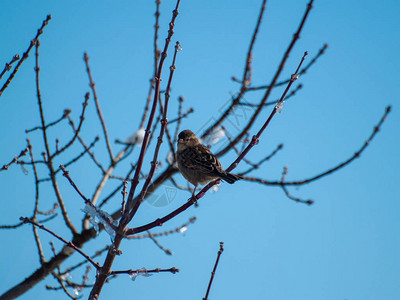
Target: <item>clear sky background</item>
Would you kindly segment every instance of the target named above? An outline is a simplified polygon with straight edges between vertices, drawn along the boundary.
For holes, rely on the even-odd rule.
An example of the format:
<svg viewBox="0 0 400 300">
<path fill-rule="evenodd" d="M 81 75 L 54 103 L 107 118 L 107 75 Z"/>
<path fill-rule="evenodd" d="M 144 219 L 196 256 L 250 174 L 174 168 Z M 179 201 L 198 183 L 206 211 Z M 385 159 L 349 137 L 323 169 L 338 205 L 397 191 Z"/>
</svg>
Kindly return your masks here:
<svg viewBox="0 0 400 300">
<path fill-rule="evenodd" d="M 398 111 L 400 54 L 400 1 L 317 1 L 280 79 L 286 79 L 295 69 L 304 51 L 309 51 L 309 61 L 326 42 L 330 45 L 325 54 L 299 81 L 304 87 L 297 96 L 286 103 L 281 114 L 276 116 L 248 158 L 256 161 L 272 151 L 281 142 L 285 148 L 253 176 L 279 181 L 284 165 L 290 169 L 286 180 L 302 180 L 326 170 L 345 160 L 361 147 L 383 114 L 386 106 L 392 104 L 393 110 L 377 136 L 361 157 L 342 170 L 311 184 L 289 190 L 293 195 L 315 201 L 315 205 L 307 206 L 290 201 L 279 188 L 241 181 L 233 185 L 222 184 L 218 193 L 209 193 L 201 200 L 199 208 L 191 208 L 155 232 L 179 226 L 195 215 L 197 220 L 185 233 L 159 238 L 159 242 L 172 251 L 174 256 L 167 256 L 149 240 L 124 241 L 121 248 L 124 254 L 115 261 L 114 269 L 161 268 L 178 267 L 181 271 L 177 274 L 158 274 L 132 282 L 128 276 L 121 276 L 105 285 L 101 299 L 200 299 L 205 293 L 220 241 L 224 241 L 225 245 L 209 299 L 349 299 L 400 299 L 400 208 L 398 187 L 400 120 Z M 152 45 L 155 1 L 0 1 L 1 63 L 5 63 L 16 53 L 22 54 L 47 14 L 54 16 L 41 39 L 41 84 L 47 120 L 56 120 L 65 108 L 72 108 L 72 116 L 77 121 L 85 92 L 90 91 L 82 57 L 85 50 L 89 53 L 91 67 L 111 139 L 124 139 L 137 130 L 153 69 Z M 246 51 L 262 1 L 194 1 L 182 0 L 172 43 L 179 40 L 183 48 L 178 57 L 171 98 L 170 119 L 176 115 L 178 96 L 183 95 L 185 108 L 194 107 L 195 113 L 181 125 L 196 132 L 211 119 L 216 117 L 239 86 L 229 78 L 242 75 Z M 0 99 L 0 124 L 3 129 L 0 138 L 0 164 L 5 163 L 26 146 L 25 129 L 39 125 L 33 66 L 34 51 Z M 269 1 L 254 51 L 253 85 L 268 84 L 306 8 L 307 1 Z M 32 273 L 39 265 L 31 227 L 26 225 L 14 231 L 1 231 L 0 266 L 0 294 Z M 12 166 L 9 171 L 0 173 L 2 196 L 1 224 L 16 224 L 20 216 L 30 216 L 33 209 L 34 189 L 32 174 L 24 176 L 19 166 Z M 159 208 L 144 202 L 132 226 L 142 225 L 168 213 L 185 202 L 189 194 L 178 190 L 172 202 Z M 88 197 L 97 183 L 99 172 L 87 158 L 70 169 L 71 174 Z M 59 181 L 73 222 L 79 224 L 84 204 L 60 175 Z M 62 292 L 45 291 L 45 285 L 57 285 L 50 276 L 20 299 L 68 299 Z M 89 141 L 102 133 L 91 100 L 82 135 Z M 163 46 L 175 1 L 165 0 L 161 5 L 159 48 Z M 90 255 L 110 241 L 103 231 L 98 238 L 85 245 L 84 250 Z M 44 185 L 41 192 L 41 210 L 47 210 L 55 201 L 53 192 Z M 65 123 L 51 133 L 53 140 L 57 137 L 67 139 L 71 134 L 69 126 Z M 59 219 L 46 224 L 67 239 L 71 238 Z M 38 132 L 30 135 L 37 158 L 43 150 Z M 47 258 L 51 259 L 48 234 L 40 232 Z M 94 152 L 103 161 L 108 160 L 103 144 L 99 144 Z M 116 210 L 121 200 L 119 195 L 104 209 L 111 213 Z M 224 166 L 230 165 L 236 155 L 231 153 L 220 160 Z M 257 102 L 261 94 L 253 93 L 245 97 L 248 102 Z M 161 155 L 164 166 L 168 145 L 164 143 Z M 82 260 L 76 253 L 65 266 Z M 272 99 L 278 97 L 283 89 L 275 89 Z M 80 281 L 81 273 L 77 271 L 72 278 Z M 261 120 L 252 128 L 252 133 L 260 127 Z M 181 174 L 174 177 L 185 185 Z M 131 158 L 134 163 L 138 152 L 137 148 Z M 67 155 L 57 163 L 69 161 Z M 246 165 L 239 165 L 238 170 L 246 170 Z M 125 174 L 127 166 L 116 173 Z M 79 153 L 82 149 L 75 147 L 73 153 Z M 150 168 L 146 160 L 144 172 Z M 111 181 L 105 192 L 113 188 Z M 114 152 L 121 146 L 113 144 Z M 92 269 L 90 283 L 95 278 Z M 58 250 L 63 246 L 55 241 Z M 170 65 L 170 54 L 165 65 Z"/>
</svg>

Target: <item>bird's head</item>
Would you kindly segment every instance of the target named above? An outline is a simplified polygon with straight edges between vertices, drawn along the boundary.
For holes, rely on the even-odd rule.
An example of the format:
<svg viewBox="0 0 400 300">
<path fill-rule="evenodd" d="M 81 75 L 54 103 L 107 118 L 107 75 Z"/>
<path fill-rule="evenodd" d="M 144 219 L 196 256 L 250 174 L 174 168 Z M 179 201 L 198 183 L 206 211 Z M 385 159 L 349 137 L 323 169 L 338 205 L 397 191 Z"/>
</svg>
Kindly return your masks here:
<svg viewBox="0 0 400 300">
<path fill-rule="evenodd" d="M 178 136 L 177 147 L 178 145 L 178 151 L 181 151 L 187 148 L 188 147 L 195 146 L 199 144 L 199 141 L 195 134 L 190 130 L 185 130 L 181 132 L 180 132 Z"/>
</svg>

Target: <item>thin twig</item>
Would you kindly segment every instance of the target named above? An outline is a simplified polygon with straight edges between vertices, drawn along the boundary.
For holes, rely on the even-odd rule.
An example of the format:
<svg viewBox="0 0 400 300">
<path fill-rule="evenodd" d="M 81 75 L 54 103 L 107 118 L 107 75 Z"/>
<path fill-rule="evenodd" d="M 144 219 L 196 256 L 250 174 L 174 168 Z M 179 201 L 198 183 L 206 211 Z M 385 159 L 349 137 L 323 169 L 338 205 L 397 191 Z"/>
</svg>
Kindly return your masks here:
<svg viewBox="0 0 400 300">
<path fill-rule="evenodd" d="M 222 242 L 220 242 L 220 248 L 217 254 L 217 258 L 212 272 L 211 273 L 210 281 L 209 282 L 205 297 L 204 296 L 203 300 L 208 300 L 208 297 L 211 287 L 215 274 L 219 261 L 221 255 L 224 250 L 224 243 Z"/>
<path fill-rule="evenodd" d="M 354 153 L 354 155 L 349 158 L 336 166 L 330 169 L 312 177 L 303 180 L 282 182 L 280 181 L 270 181 L 258 178 L 244 176 L 243 178 L 244 180 L 256 182 L 268 185 L 276 185 L 280 186 L 282 185 L 286 186 L 293 185 L 303 185 L 319 179 L 336 171 L 344 167 L 350 163 L 357 158 L 359 158 L 362 153 L 370 144 L 373 139 L 380 129 L 387 116 L 391 110 L 391 106 L 387 106 L 384 114 L 381 118 L 379 122 L 374 128 L 372 133 L 359 150 Z"/>
<path fill-rule="evenodd" d="M 216 154 L 218 157 L 228 152 L 232 147 L 232 145 L 238 143 L 245 134 L 252 127 L 258 116 L 263 109 L 264 105 L 272 92 L 272 88 L 266 89 L 266 91 L 258 106 L 248 122 L 240 133 L 236 137 L 236 138 Z M 292 40 L 284 54 L 282 59 L 274 76 L 271 82 L 270 86 L 273 87 L 277 81 L 285 65 L 290 53 L 299 37 L 309 13 L 312 8 L 312 4 L 314 0 L 309 0 L 311 1 L 307 4 L 307 8 L 300 23 L 296 32 L 293 36 Z M 283 98 L 281 98 L 282 102 L 286 96 L 287 90 L 291 85 L 294 82 L 292 76 L 285 91 Z M 295 74 L 299 75 L 298 74 L 299 70 L 297 70 Z"/>
<path fill-rule="evenodd" d="M 150 86 L 146 102 L 145 107 L 139 127 L 139 128 L 143 128 L 145 123 L 150 106 L 152 93 L 155 87 L 155 78 L 157 75 L 158 65 L 158 61 L 160 57 L 160 51 L 157 46 L 158 36 L 159 24 L 160 10 L 159 10 L 161 2 L 160 0 L 156 0 L 156 10 L 155 14 L 154 37 L 153 43 L 154 61 L 154 69 L 152 78 L 150 80 Z"/>
<path fill-rule="evenodd" d="M 23 54 L 21 59 L 18 62 L 13 71 L 3 86 L 0 90 L 0 97 L 4 91 L 9 85 L 12 80 L 15 76 L 20 67 L 25 59 L 29 56 L 29 53 L 35 44 L 39 37 L 43 32 L 44 27 L 47 25 L 51 18 L 51 15 L 47 15 L 46 19 L 43 21 L 42 25 L 37 31 L 37 33 L 35 37 L 30 43 L 27 49 Z"/>
<path fill-rule="evenodd" d="M 170 150 L 175 154 L 174 145 L 171 134 L 170 134 L 168 126 L 165 126 L 165 134 L 167 138 L 168 143 L 170 147 Z M 163 115 L 163 106 L 162 101 L 160 96 L 159 100 L 160 110 Z M 170 95 L 168 89 L 165 94 L 165 97 L 168 97 L 169 100 Z"/>
<path fill-rule="evenodd" d="M 93 95 L 95 102 L 96 109 L 102 128 L 106 143 L 106 144 L 110 158 L 110 161 L 112 162 L 114 161 L 114 157 L 112 151 L 111 146 L 108 135 L 107 129 L 102 113 L 99 103 L 95 87 L 95 84 L 92 78 L 92 76 L 89 64 L 89 58 L 87 53 L 85 51 L 84 55 L 84 59 L 86 67 L 86 69 L 89 79 L 89 84 L 92 90 Z"/>
<path fill-rule="evenodd" d="M 282 184 L 281 187 L 287 197 L 292 200 L 296 202 L 310 205 L 314 203 L 314 201 L 312 200 L 304 200 L 297 197 L 292 196 L 289 192 L 287 188 L 287 187 Z M 286 165 L 283 169 L 281 180 L 281 184 L 282 183 L 285 181 L 287 173 L 288 173 L 288 168 Z"/>
<path fill-rule="evenodd" d="M 258 164 L 254 163 L 245 157 L 244 156 L 243 160 L 245 163 L 251 166 L 251 168 L 255 169 L 257 165 Z M 222 126 L 220 127 L 225 131 L 226 135 L 227 138 L 230 143 L 233 140 L 229 133 L 228 132 L 225 128 L 226 127 Z M 233 145 L 232 147 L 236 154 L 239 155 L 240 155 L 243 150 L 244 149 L 240 150 L 237 147 L 237 145 Z M 248 141 L 244 142 L 243 140 L 243 143 L 244 147 L 246 142 L 248 143 Z"/>
<path fill-rule="evenodd" d="M 275 156 L 277 152 L 281 150 L 283 148 L 283 144 L 279 144 L 275 150 L 270 154 L 261 160 L 257 163 L 253 164 L 249 169 L 243 172 L 242 172 L 238 174 L 242 176 L 245 175 L 251 172 L 256 169 L 257 169 L 265 162 L 269 160 L 274 156 Z"/>
<path fill-rule="evenodd" d="M 86 259 L 73 266 L 68 268 L 62 272 L 61 271 L 60 275 L 64 275 L 71 272 L 72 271 L 78 268 L 87 263 L 89 262 Z M 93 259 L 101 255 L 111 247 L 107 246 L 102 249 L 95 252 L 95 254 L 90 257 Z"/>
<path fill-rule="evenodd" d="M 155 1 L 156 5 L 155 19 L 154 32 L 154 41 L 153 45 L 154 45 L 153 49 L 154 53 L 154 76 L 158 75 L 157 74 L 158 65 L 158 61 L 160 57 L 161 53 L 159 49 L 158 48 L 157 41 L 158 43 L 158 32 L 159 28 L 160 8 L 161 1 L 159 0 L 157 0 Z"/>
<path fill-rule="evenodd" d="M 124 159 L 126 158 L 128 153 L 129 153 L 129 149 L 133 149 L 133 147 L 131 146 L 126 146 L 118 153 L 114 160 L 114 162 L 111 162 L 109 166 L 103 175 L 103 176 L 98 185 L 92 197 L 92 204 L 96 204 L 103 188 L 108 180 L 112 175 L 112 173 L 117 165 L 119 163 Z M 134 168 L 133 166 L 130 167 Z"/>
<path fill-rule="evenodd" d="M 20 57 L 17 53 L 16 55 L 14 55 L 12 59 L 11 59 L 9 63 L 5 63 L 5 66 L 3 70 L 0 74 L 0 81 L 1 79 L 6 72 L 11 70 L 12 66 L 12 64 L 16 61 L 20 59 Z"/>
<path fill-rule="evenodd" d="M 14 225 L 0 225 L 0 229 L 15 229 L 24 225 L 24 222 L 21 222 Z M 57 214 L 54 214 L 49 217 L 42 220 L 36 221 L 40 224 L 46 223 L 47 222 L 51 220 L 57 216 Z"/>
<path fill-rule="evenodd" d="M 167 249 L 160 244 L 152 234 L 150 231 L 147 231 L 148 235 L 149 238 L 155 243 L 158 248 L 162 250 L 162 251 L 168 255 L 172 255 L 172 252 L 168 249 Z"/>
<path fill-rule="evenodd" d="M 306 73 L 311 66 L 315 63 L 320 56 L 324 54 L 326 49 L 328 48 L 328 44 L 324 44 L 322 48 L 318 51 L 317 55 L 303 68 L 299 71 L 299 75 L 301 76 Z M 270 88 L 270 85 L 263 85 L 265 86 L 252 87 L 248 87 L 247 90 L 249 91 L 253 91 L 265 89 Z M 287 84 L 290 80 L 291 79 L 286 79 L 275 84 L 274 87 L 282 86 L 283 85 Z"/>
<path fill-rule="evenodd" d="M 121 211 L 121 215 L 123 216 L 126 212 L 126 198 L 128 193 L 127 191 L 127 187 L 128 183 L 126 179 L 123 183 L 123 190 L 121 192 L 122 196 L 123 200 L 122 198 Z"/>
<path fill-rule="evenodd" d="M 91 203 L 89 199 L 85 197 L 81 191 L 79 189 L 71 178 L 68 171 L 65 169 L 64 165 L 60 165 L 60 167 L 59 167 L 63 172 L 63 176 L 66 177 L 70 184 L 76 191 L 81 197 L 85 202 L 85 204 L 90 203 Z"/>
<path fill-rule="evenodd" d="M 13 225 L 0 225 L 0 229 L 15 229 L 23 225 L 25 223 L 21 222 Z"/>
<path fill-rule="evenodd" d="M 27 139 L 28 147 L 34 175 L 35 189 L 35 202 L 33 214 L 31 220 L 36 221 L 37 216 L 38 212 L 39 200 L 39 187 L 37 170 L 34 161 L 32 146 L 29 139 Z M 38 250 L 39 262 L 43 265 L 46 261 L 43 250 L 42 246 L 36 226 L 32 226 L 34 237 L 35 242 Z"/>
<path fill-rule="evenodd" d="M 177 188 L 185 191 L 189 191 L 190 193 L 191 195 L 193 191 L 193 190 L 189 185 L 186 187 L 183 186 L 179 184 L 175 181 L 173 177 L 169 178 L 169 179 L 173 185 Z"/>
<path fill-rule="evenodd" d="M 90 94 L 88 93 L 86 93 L 84 97 L 84 101 L 82 104 L 82 111 L 79 119 L 80 119 L 78 126 L 71 140 L 64 146 L 60 149 L 59 149 L 54 153 L 51 156 L 51 158 L 53 158 L 57 156 L 63 152 L 71 146 L 75 141 L 82 127 L 83 122 L 85 118 L 84 116 L 88 102 Z M 68 115 L 67 117 L 68 118 L 70 125 L 73 121 L 72 120 Z"/>
<path fill-rule="evenodd" d="M 52 274 L 56 279 L 60 285 L 60 287 L 69 298 L 73 300 L 77 300 L 78 298 L 71 295 L 67 289 L 64 283 L 60 277 L 56 275 L 54 271 Z M 46 289 L 51 290 L 57 290 L 57 288 L 54 288 L 46 285 Z"/>
<path fill-rule="evenodd" d="M 189 108 L 184 114 L 182 114 L 176 118 L 170 121 L 169 122 L 169 126 L 172 123 L 179 122 L 179 126 L 177 125 L 178 130 L 177 130 L 179 133 L 179 129 L 181 120 L 187 117 L 192 113 L 194 112 L 194 109 L 193 108 Z M 176 141 L 176 138 L 175 139 Z"/>
<path fill-rule="evenodd" d="M 99 264 L 93 261 L 93 259 L 92 259 L 80 249 L 74 245 L 71 241 L 68 242 L 58 235 L 44 226 L 37 223 L 30 219 L 25 217 L 21 217 L 20 220 L 25 223 L 29 223 L 49 233 L 61 241 L 69 247 L 73 248 L 73 249 L 79 253 L 84 257 L 97 269 L 101 268 L 100 267 Z"/>
<path fill-rule="evenodd" d="M 69 292 L 66 287 L 64 283 L 64 281 L 67 282 L 67 279 L 61 275 L 60 267 L 56 265 L 57 273 L 53 271 L 51 273 L 56 280 L 57 280 L 60 285 L 61 286 L 57 288 L 53 287 L 55 288 L 46 285 L 46 289 L 51 290 L 57 290 L 62 289 L 66 295 L 70 298 L 74 300 L 77 300 L 78 298 L 73 297 Z M 50 242 L 50 246 L 54 257 L 55 256 L 57 255 L 56 252 L 54 244 L 51 240 Z M 36 228 L 35 226 L 32 227 Z"/>
<path fill-rule="evenodd" d="M 96 136 L 94 140 L 88 147 L 84 148 L 84 151 L 83 151 L 74 158 L 72 159 L 68 162 L 64 164 L 64 167 L 67 167 L 76 162 L 85 155 L 85 154 L 90 152 L 90 149 L 94 147 L 95 145 L 99 140 L 98 136 L 97 138 Z M 59 169 L 55 172 L 57 173 L 62 169 Z"/>
<path fill-rule="evenodd" d="M 309 199 L 308 200 L 304 200 L 300 198 L 292 196 L 289 192 L 286 186 L 284 185 L 281 186 L 281 187 L 287 197 L 292 200 L 298 203 L 302 203 L 305 204 L 310 205 L 314 204 L 314 201 Z"/>
<path fill-rule="evenodd" d="M 102 200 L 98 206 L 100 208 L 105 205 L 108 201 L 110 199 L 123 187 L 125 183 L 123 182 L 115 188 L 111 193 Z M 127 181 L 132 173 L 135 169 L 135 166 L 131 165 L 131 168 L 126 176 L 125 175 L 124 181 Z"/>
<path fill-rule="evenodd" d="M 176 233 L 185 233 L 189 225 L 194 223 L 196 221 L 196 217 L 192 217 L 184 224 L 172 230 L 170 230 L 158 233 L 154 233 L 150 234 L 154 237 L 158 237 L 165 236 Z M 139 235 L 129 236 L 126 238 L 131 239 L 140 239 L 147 238 L 151 235 L 148 234 L 142 234 L 144 235 Z"/>
<path fill-rule="evenodd" d="M 29 146 L 28 146 L 24 149 L 16 156 L 7 164 L 6 164 L 2 166 L 4 167 L 0 168 L 0 172 L 6 170 L 8 170 L 11 165 L 18 162 L 19 159 L 27 154 L 29 149 Z"/>
<path fill-rule="evenodd" d="M 201 138 L 205 137 L 215 130 L 231 113 L 234 108 L 238 104 L 245 93 L 247 89 L 247 87 L 251 82 L 251 64 L 253 57 L 252 53 L 258 33 L 262 20 L 266 6 L 266 0 L 263 0 L 260 10 L 256 25 L 251 39 L 247 53 L 245 64 L 245 68 L 241 82 L 241 87 L 239 92 L 237 96 L 233 99 L 231 104 L 221 115 L 219 119 L 215 122 L 202 134 Z"/>
<path fill-rule="evenodd" d="M 177 123 L 174 134 L 174 140 L 172 141 L 176 142 L 177 140 L 178 135 L 181 123 L 182 117 L 183 119 L 182 111 L 184 99 L 182 96 L 179 96 L 178 99 L 178 116 L 175 120 L 177 121 Z M 171 122 L 173 121 L 169 121 L 169 124 L 173 123 Z"/>
<path fill-rule="evenodd" d="M 166 269 L 162 269 L 158 268 L 150 270 L 143 269 L 131 270 L 133 269 L 127 270 L 115 271 L 111 271 L 109 276 L 113 275 L 122 274 L 127 274 L 131 275 L 137 273 L 135 274 L 146 273 L 155 273 L 166 272 L 170 272 L 173 274 L 179 272 L 179 269 L 172 267 L 173 268 Z"/>
<path fill-rule="evenodd" d="M 162 113 L 159 113 L 155 121 L 151 130 L 151 132 L 149 138 L 148 146 L 150 145 L 157 128 L 160 123 L 162 117 Z"/>
<path fill-rule="evenodd" d="M 303 85 L 301 84 L 300 84 L 294 89 L 286 96 L 285 101 L 295 96 L 297 92 L 301 89 L 302 89 Z M 252 107 L 258 107 L 259 104 L 257 104 L 246 102 L 241 102 L 237 105 Z M 265 103 L 264 106 L 268 106 L 277 104 L 279 101 L 279 99 L 273 101 Z"/>
<path fill-rule="evenodd" d="M 71 112 L 71 110 L 67 109 L 65 109 L 62 116 L 58 119 L 57 120 L 50 123 L 46 125 L 46 129 L 47 128 L 51 127 L 57 124 L 68 117 Z M 42 127 L 40 126 L 36 126 L 36 127 L 29 129 L 25 130 L 25 133 L 29 133 L 34 131 L 37 130 L 42 129 Z"/>
<path fill-rule="evenodd" d="M 102 165 L 99 162 L 94 155 L 90 150 L 78 133 L 73 121 L 72 122 L 72 118 L 69 123 L 71 126 L 75 134 L 76 132 L 77 136 L 77 137 L 79 141 L 91 158 L 95 164 L 99 167 L 103 174 L 107 173 L 106 172 L 106 171 Z M 97 136 L 96 139 L 98 138 Z"/>
<path fill-rule="evenodd" d="M 71 221 L 69 217 L 56 180 L 56 176 L 52 160 L 52 157 L 48 141 L 46 122 L 45 121 L 42 102 L 40 87 L 40 81 L 39 52 L 39 48 L 40 44 L 39 40 L 36 40 L 35 45 L 35 68 L 34 68 L 36 76 L 36 88 L 38 105 L 39 109 L 43 140 L 46 152 L 43 153 L 50 174 L 50 178 L 52 183 L 53 189 L 56 195 L 63 217 L 64 221 L 66 225 L 70 230 L 73 235 L 78 233 L 75 227 Z"/>
<path fill-rule="evenodd" d="M 50 215 L 54 214 L 56 209 L 59 207 L 58 203 L 54 203 L 53 208 L 47 211 L 43 211 L 37 210 L 37 213 L 43 215 Z"/>
</svg>

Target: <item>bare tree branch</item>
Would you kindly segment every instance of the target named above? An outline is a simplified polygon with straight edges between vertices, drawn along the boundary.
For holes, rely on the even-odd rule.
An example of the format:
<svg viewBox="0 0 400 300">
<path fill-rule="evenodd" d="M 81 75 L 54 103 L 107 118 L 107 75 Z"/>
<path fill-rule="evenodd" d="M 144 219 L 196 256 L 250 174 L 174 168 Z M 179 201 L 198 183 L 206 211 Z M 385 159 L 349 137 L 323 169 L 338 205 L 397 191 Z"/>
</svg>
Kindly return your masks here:
<svg viewBox="0 0 400 300">
<path fill-rule="evenodd" d="M 51 15 L 47 15 L 46 19 L 43 21 L 42 25 L 37 31 L 37 33 L 35 37 L 30 43 L 27 50 L 23 53 L 22 57 L 18 62 L 13 71 L 3 86 L 0 90 L 0 97 L 4 91 L 9 85 L 12 80 L 15 76 L 17 72 L 22 64 L 24 60 L 26 60 L 29 55 L 29 53 L 35 44 L 39 37 L 43 32 L 44 27 L 46 26 L 51 19 Z"/>
<path fill-rule="evenodd" d="M 221 255 L 224 249 L 224 243 L 222 242 L 220 242 L 220 248 L 217 254 L 217 258 L 212 272 L 211 273 L 210 281 L 209 282 L 205 297 L 204 296 L 203 300 L 208 300 L 208 297 L 211 287 L 215 274 L 219 261 Z"/>
<path fill-rule="evenodd" d="M 11 70 L 12 66 L 12 64 L 16 61 L 20 59 L 20 57 L 17 53 L 16 55 L 14 55 L 12 59 L 11 59 L 9 63 L 5 63 L 5 66 L 3 70 L 0 74 L 0 81 L 1 79 L 6 72 Z"/>
<path fill-rule="evenodd" d="M 69 247 L 73 248 L 73 249 L 79 253 L 84 257 L 97 269 L 101 268 L 100 267 L 99 264 L 95 262 L 86 254 L 71 242 L 72 241 L 69 242 L 65 240 L 61 237 L 52 231 L 48 229 L 44 226 L 37 223 L 30 219 L 25 217 L 21 217 L 20 220 L 24 223 L 29 223 L 49 233 L 61 241 Z"/>
<path fill-rule="evenodd" d="M 374 128 L 372 133 L 359 150 L 354 153 L 354 155 L 349 158 L 336 166 L 330 169 L 312 177 L 306 179 L 294 181 L 287 181 L 283 182 L 279 181 L 271 181 L 253 177 L 244 176 L 243 179 L 249 181 L 256 182 L 268 185 L 276 185 L 280 186 L 282 185 L 286 186 L 293 185 L 300 185 L 307 184 L 339 170 L 349 164 L 357 158 L 359 158 L 363 151 L 368 147 L 375 136 L 379 131 L 383 123 L 386 119 L 391 110 L 391 105 L 385 108 L 385 112 L 381 118 L 379 122 Z"/>
<path fill-rule="evenodd" d="M 18 162 L 19 159 L 24 156 L 28 153 L 29 147 L 27 147 L 24 149 L 16 156 L 7 164 L 6 164 L 2 166 L 4 167 L 0 168 L 0 172 L 6 170 L 8 170 L 11 165 Z"/>
<path fill-rule="evenodd" d="M 110 141 L 109 141 L 107 129 L 102 113 L 99 103 L 98 98 L 95 87 L 95 84 L 92 78 L 92 76 L 89 64 L 89 57 L 87 53 L 85 51 L 84 55 L 84 59 L 88 76 L 89 78 L 89 84 L 92 90 L 93 96 L 94 97 L 97 114 L 99 118 L 103 131 L 104 136 L 105 138 L 106 144 L 110 158 L 111 163 L 112 162 L 114 161 L 114 157 L 112 151 Z"/>
</svg>

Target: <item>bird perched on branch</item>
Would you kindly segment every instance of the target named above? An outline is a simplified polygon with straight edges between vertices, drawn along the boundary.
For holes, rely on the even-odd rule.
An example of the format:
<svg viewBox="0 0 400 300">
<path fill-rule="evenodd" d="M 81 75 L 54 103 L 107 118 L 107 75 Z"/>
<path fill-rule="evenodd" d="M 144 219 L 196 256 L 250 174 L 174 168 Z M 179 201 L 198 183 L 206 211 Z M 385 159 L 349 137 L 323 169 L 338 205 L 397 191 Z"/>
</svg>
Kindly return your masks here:
<svg viewBox="0 0 400 300">
<path fill-rule="evenodd" d="M 191 130 L 184 130 L 178 135 L 177 148 L 177 162 L 179 170 L 186 179 L 195 186 L 192 196 L 193 198 L 196 189 L 199 184 L 203 185 L 213 180 L 221 179 L 231 184 L 243 177 L 224 171 L 218 159 L 211 152 L 208 148 L 200 143 L 196 135 Z"/>
</svg>

